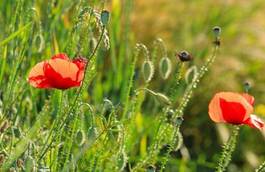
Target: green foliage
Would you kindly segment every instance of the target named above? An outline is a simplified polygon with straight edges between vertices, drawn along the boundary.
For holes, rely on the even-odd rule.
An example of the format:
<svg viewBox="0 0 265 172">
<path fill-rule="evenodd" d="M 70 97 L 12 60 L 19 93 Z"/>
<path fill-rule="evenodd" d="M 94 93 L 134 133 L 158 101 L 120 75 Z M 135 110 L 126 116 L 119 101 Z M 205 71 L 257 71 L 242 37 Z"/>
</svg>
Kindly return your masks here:
<svg viewBox="0 0 265 172">
<path fill-rule="evenodd" d="M 179 18 L 182 27 L 178 27 L 178 32 L 173 32 L 172 38 L 178 38 L 178 45 L 174 45 L 174 49 L 195 47 L 191 52 L 194 57 L 194 61 L 182 62 L 176 57 L 171 44 L 164 42 L 162 38 L 148 40 L 148 34 L 152 32 L 150 28 L 146 33 L 147 44 L 139 43 L 132 26 L 132 13 L 136 1 L 118 1 L 108 2 L 97 0 L 87 1 L 83 0 L 73 1 L 69 0 L 61 1 L 19 0 L 15 1 L 3 0 L 0 5 L 0 171 L 121 171 L 183 171 L 187 170 L 200 171 L 202 167 L 209 171 L 214 170 L 214 164 L 208 161 L 215 161 L 215 156 L 208 158 L 205 152 L 200 152 L 199 157 L 190 156 L 189 150 L 194 151 L 187 143 L 185 138 L 186 130 L 181 128 L 192 122 L 188 120 L 189 116 L 185 114 L 196 89 L 201 88 L 200 83 L 216 58 L 221 40 L 221 34 L 215 35 L 205 28 L 211 27 L 215 25 L 223 11 L 216 7 L 209 11 L 210 15 L 205 18 L 195 17 L 195 22 L 187 22 Z M 71 57 L 81 56 L 87 59 L 89 63 L 86 67 L 85 77 L 81 87 L 67 90 L 41 90 L 33 88 L 27 83 L 27 76 L 31 66 L 60 52 L 65 52 Z M 218 170 L 223 171 L 227 166 L 235 149 L 237 127 L 224 147 L 219 163 Z M 234 21 L 228 16 L 220 20 L 221 25 L 229 31 L 221 31 L 227 36 L 233 36 L 235 27 L 230 24 Z M 197 35 L 204 35 L 206 42 L 214 43 L 212 52 L 208 43 L 195 46 L 192 37 Z M 224 11 L 230 16 L 244 16 L 236 6 L 234 14 L 232 9 Z M 198 5 L 196 1 L 191 1 L 191 6 Z M 153 18 L 158 19 L 157 14 L 153 14 Z M 104 6 L 112 10 L 105 11 Z M 258 169 L 263 170 L 264 163 Z M 149 24 L 144 23 L 140 26 Z"/>
</svg>

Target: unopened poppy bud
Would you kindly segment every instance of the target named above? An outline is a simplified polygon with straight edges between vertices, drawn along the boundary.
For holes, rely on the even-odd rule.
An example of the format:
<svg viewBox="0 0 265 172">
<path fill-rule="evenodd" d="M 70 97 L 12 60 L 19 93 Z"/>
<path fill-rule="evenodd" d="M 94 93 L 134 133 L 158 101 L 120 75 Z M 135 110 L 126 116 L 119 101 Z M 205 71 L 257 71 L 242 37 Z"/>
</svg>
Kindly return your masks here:
<svg viewBox="0 0 265 172">
<path fill-rule="evenodd" d="M 215 37 L 219 37 L 221 33 L 221 28 L 219 26 L 215 26 L 213 29 L 213 34 L 214 32 Z"/>
<path fill-rule="evenodd" d="M 101 13 L 101 21 L 103 25 L 107 25 L 109 20 L 109 12 L 107 10 L 103 10 Z"/>
<path fill-rule="evenodd" d="M 176 55 L 179 57 L 180 61 L 184 62 L 189 61 L 193 60 L 192 59 L 192 56 L 186 51 L 184 50 L 180 52 Z"/>
<path fill-rule="evenodd" d="M 154 73 L 154 67 L 153 63 L 149 60 L 148 60 L 144 61 L 144 62 L 142 66 L 142 71 L 144 78 L 144 79 L 146 83 L 150 82 L 153 77 Z"/>
<path fill-rule="evenodd" d="M 160 61 L 159 66 L 159 70 L 161 75 L 163 79 L 167 79 L 169 76 L 172 70 L 171 63 L 170 59 L 167 57 L 163 57 Z"/>
<path fill-rule="evenodd" d="M 79 130 L 78 132 L 77 130 L 76 137 L 76 143 L 79 145 L 77 146 L 82 146 L 85 142 L 85 134 L 83 130 Z"/>
<path fill-rule="evenodd" d="M 169 98 L 165 95 L 161 93 L 156 93 L 155 95 L 157 100 L 161 103 L 162 103 L 166 105 L 171 105 L 171 102 Z"/>
</svg>

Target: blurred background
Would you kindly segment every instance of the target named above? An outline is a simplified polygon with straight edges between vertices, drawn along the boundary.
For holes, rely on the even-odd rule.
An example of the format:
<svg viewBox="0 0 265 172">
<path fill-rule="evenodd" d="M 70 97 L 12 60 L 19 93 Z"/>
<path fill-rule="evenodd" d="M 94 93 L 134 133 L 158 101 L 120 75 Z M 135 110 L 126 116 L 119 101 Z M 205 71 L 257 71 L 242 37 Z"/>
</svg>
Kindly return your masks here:
<svg viewBox="0 0 265 172">
<path fill-rule="evenodd" d="M 188 149 L 192 160 L 199 162 L 197 169 L 199 172 L 207 169 L 207 163 L 199 163 L 205 161 L 214 162 L 216 157 L 216 150 L 221 151 L 220 145 L 226 140 L 229 135 L 227 126 L 214 124 L 209 118 L 207 111 L 209 101 L 215 92 L 224 91 L 244 92 L 244 82 L 249 82 L 251 85 L 250 93 L 255 97 L 255 113 L 264 119 L 265 117 L 265 79 L 264 75 L 265 65 L 265 1 L 259 0 L 250 1 L 246 0 L 218 0 L 214 1 L 208 0 L 143 0 L 136 0 L 132 10 L 131 23 L 131 27 L 134 37 L 137 42 L 143 42 L 150 46 L 153 39 L 160 37 L 165 41 L 169 51 L 173 56 L 175 51 L 179 51 L 184 49 L 190 52 L 194 55 L 194 64 L 200 64 L 205 57 L 201 57 L 200 53 L 210 46 L 211 41 L 209 35 L 213 26 L 217 25 L 222 28 L 221 41 L 221 50 L 215 62 L 198 88 L 195 92 L 195 95 L 185 112 L 185 120 L 182 129 L 184 137 L 184 142 Z M 229 167 L 230 171 L 252 171 L 253 167 L 257 167 L 265 158 L 265 131 L 261 132 L 247 127 L 242 127 L 237 147 L 232 160 L 232 164 Z M 192 162 L 187 164 L 189 167 L 193 166 Z"/>
</svg>

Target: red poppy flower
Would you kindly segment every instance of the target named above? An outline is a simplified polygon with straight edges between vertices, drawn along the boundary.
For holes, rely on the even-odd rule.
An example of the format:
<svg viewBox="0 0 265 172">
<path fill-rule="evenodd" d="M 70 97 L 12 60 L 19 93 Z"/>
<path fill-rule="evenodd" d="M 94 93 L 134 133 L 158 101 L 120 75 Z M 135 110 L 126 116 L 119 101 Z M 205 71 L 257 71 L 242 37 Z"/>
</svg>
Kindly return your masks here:
<svg viewBox="0 0 265 172">
<path fill-rule="evenodd" d="M 211 119 L 215 122 L 223 122 L 232 124 L 237 125 L 245 124 L 251 127 L 261 129 L 264 127 L 264 122 L 256 116 L 252 114 L 253 112 L 254 97 L 246 93 L 242 94 L 230 92 L 222 92 L 215 94 L 215 95 L 212 99 L 209 105 L 209 115 Z"/>
<path fill-rule="evenodd" d="M 70 60 L 66 54 L 58 54 L 54 56 L 49 60 L 46 60 L 39 63 L 34 66 L 31 70 L 29 74 L 28 79 L 29 83 L 34 87 L 39 88 L 50 88 L 63 89 L 61 90 L 67 89 L 73 87 L 79 87 L 84 77 L 84 72 L 87 61 L 83 58 L 79 58 L 72 60 Z"/>
</svg>

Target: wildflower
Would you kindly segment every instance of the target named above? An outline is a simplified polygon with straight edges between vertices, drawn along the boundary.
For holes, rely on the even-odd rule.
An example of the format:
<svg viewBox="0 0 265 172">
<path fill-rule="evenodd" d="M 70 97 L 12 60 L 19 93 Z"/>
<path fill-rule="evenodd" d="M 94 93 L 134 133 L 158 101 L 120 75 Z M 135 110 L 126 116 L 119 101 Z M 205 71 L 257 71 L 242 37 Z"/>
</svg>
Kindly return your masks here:
<svg viewBox="0 0 265 172">
<path fill-rule="evenodd" d="M 50 60 L 46 60 L 39 63 L 34 66 L 31 70 L 28 77 L 28 81 L 33 87 L 40 88 L 50 88 L 63 89 L 61 90 L 67 89 L 72 87 L 76 87 L 80 86 L 82 81 L 84 77 L 84 73 L 85 67 L 87 62 L 86 59 L 80 57 L 73 60 L 70 60 L 66 54 L 61 54 L 54 55 Z"/>
<path fill-rule="evenodd" d="M 255 128 L 262 129 L 264 126 L 264 122 L 255 115 L 252 114 L 253 112 L 254 97 L 246 93 L 242 94 L 230 92 L 222 92 L 215 94 L 215 95 L 212 99 L 209 105 L 209 115 L 211 119 L 215 122 L 221 122 L 228 123 L 236 125 L 240 125 L 245 124 L 253 128 Z"/>
</svg>

